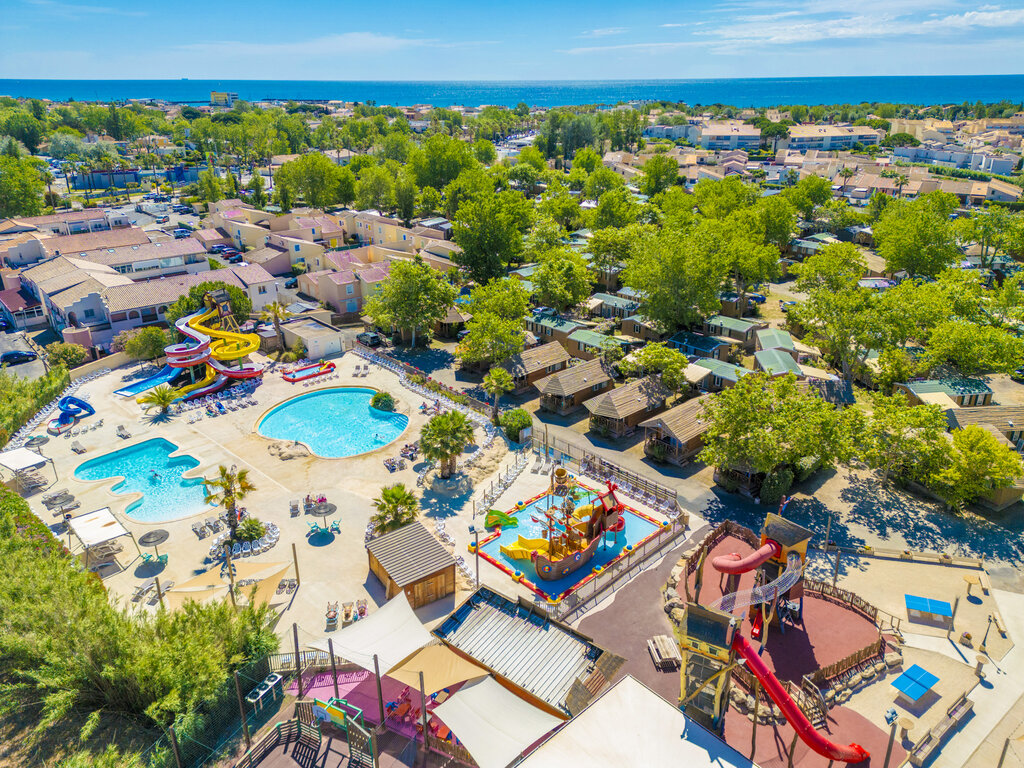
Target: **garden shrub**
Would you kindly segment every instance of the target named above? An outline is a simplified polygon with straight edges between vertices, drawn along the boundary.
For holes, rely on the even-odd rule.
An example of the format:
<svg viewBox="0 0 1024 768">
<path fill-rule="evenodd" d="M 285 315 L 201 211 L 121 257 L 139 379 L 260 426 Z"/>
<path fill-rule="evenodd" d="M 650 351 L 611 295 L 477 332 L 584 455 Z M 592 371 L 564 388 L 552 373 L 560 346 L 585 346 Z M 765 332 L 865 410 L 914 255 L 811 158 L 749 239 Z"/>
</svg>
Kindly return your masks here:
<svg viewBox="0 0 1024 768">
<path fill-rule="evenodd" d="M 394 398 L 389 392 L 379 391 L 372 396 L 371 403 L 371 407 L 384 411 L 394 411 L 396 407 L 396 403 Z"/>
<path fill-rule="evenodd" d="M 510 440 L 518 442 L 522 431 L 532 426 L 532 419 L 527 411 L 521 408 L 517 408 L 503 413 L 500 417 L 500 424 L 503 429 Z"/>
<path fill-rule="evenodd" d="M 782 467 L 767 475 L 761 486 L 760 493 L 760 499 L 763 504 L 775 504 L 779 503 L 788 490 L 791 488 L 794 477 L 793 471 L 787 467 Z"/>
<path fill-rule="evenodd" d="M 236 537 L 239 541 L 250 542 L 258 540 L 266 534 L 266 527 L 264 523 L 255 518 L 247 517 L 238 524 L 236 531 Z"/>
</svg>

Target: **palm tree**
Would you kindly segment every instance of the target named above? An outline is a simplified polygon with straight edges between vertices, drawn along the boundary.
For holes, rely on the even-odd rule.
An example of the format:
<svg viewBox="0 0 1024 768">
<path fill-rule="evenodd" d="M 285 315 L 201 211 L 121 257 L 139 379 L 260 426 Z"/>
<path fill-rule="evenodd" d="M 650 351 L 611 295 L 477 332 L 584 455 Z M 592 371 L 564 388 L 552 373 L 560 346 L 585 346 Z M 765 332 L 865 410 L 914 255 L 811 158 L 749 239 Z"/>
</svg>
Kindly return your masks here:
<svg viewBox="0 0 1024 768">
<path fill-rule="evenodd" d="M 243 500 L 247 494 L 255 490 L 255 486 L 248 480 L 248 469 L 237 470 L 233 464 L 230 469 L 220 465 L 218 477 L 211 480 L 204 478 L 205 501 L 223 506 L 228 514 L 228 522 L 232 538 L 235 537 L 238 521 L 236 506 L 237 502 Z"/>
<path fill-rule="evenodd" d="M 850 178 L 856 175 L 856 170 L 852 168 L 844 166 L 839 173 L 840 177 L 844 180 L 844 185 L 848 182 Z"/>
<path fill-rule="evenodd" d="M 493 403 L 492 420 L 496 422 L 498 418 L 498 403 L 501 396 L 514 388 L 514 381 L 512 376 L 506 369 L 498 367 L 493 367 L 483 379 L 482 386 L 485 392 L 489 395 L 493 397 Z"/>
<path fill-rule="evenodd" d="M 147 413 L 152 408 L 158 408 L 161 413 L 167 413 L 170 407 L 177 398 L 176 390 L 170 386 L 165 384 L 158 386 L 139 398 L 138 402 L 144 406 Z"/>
<path fill-rule="evenodd" d="M 379 497 L 372 501 L 377 513 L 371 517 L 371 521 L 377 534 L 383 534 L 402 527 L 414 521 L 419 513 L 419 503 L 415 495 L 405 487 L 404 483 L 397 483 L 390 486 L 382 487 Z"/>
<path fill-rule="evenodd" d="M 897 188 L 897 196 L 902 197 L 902 188 L 909 183 L 909 179 L 905 174 L 900 174 L 896 176 L 895 181 Z"/>
<path fill-rule="evenodd" d="M 421 447 L 426 458 L 439 463 L 439 475 L 443 478 L 449 478 L 455 471 L 457 458 L 473 438 L 473 428 L 471 422 L 463 413 L 456 411 L 449 411 L 432 417 L 421 432 Z"/>
<path fill-rule="evenodd" d="M 280 345 L 283 351 L 285 343 L 281 323 L 293 316 L 281 302 L 274 301 L 264 307 L 260 315 L 260 320 L 271 320 L 279 339 Z"/>
</svg>

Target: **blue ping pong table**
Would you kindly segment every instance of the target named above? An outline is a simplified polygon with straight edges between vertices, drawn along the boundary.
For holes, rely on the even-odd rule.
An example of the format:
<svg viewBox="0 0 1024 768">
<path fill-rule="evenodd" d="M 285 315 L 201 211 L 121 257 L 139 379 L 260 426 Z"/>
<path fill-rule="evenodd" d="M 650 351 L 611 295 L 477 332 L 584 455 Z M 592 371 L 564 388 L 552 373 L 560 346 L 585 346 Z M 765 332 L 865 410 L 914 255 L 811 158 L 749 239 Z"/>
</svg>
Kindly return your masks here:
<svg viewBox="0 0 1024 768">
<path fill-rule="evenodd" d="M 926 670 L 915 664 L 905 671 L 890 684 L 897 689 L 901 695 L 905 697 L 911 702 L 918 702 L 940 679 Z"/>
<path fill-rule="evenodd" d="M 950 603 L 909 594 L 905 594 L 905 603 L 909 618 L 951 619 L 953 615 L 953 609 Z"/>
</svg>

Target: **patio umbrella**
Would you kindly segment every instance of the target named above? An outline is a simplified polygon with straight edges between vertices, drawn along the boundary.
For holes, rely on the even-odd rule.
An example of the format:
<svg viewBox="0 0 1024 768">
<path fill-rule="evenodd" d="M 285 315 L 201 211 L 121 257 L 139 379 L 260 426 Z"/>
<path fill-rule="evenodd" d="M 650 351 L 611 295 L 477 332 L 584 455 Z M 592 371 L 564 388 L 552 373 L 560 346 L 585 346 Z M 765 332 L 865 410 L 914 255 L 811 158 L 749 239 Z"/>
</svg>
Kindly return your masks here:
<svg viewBox="0 0 1024 768">
<path fill-rule="evenodd" d="M 138 542 L 141 546 L 149 547 L 152 546 L 156 555 L 159 556 L 158 545 L 165 542 L 169 537 L 168 531 L 161 529 L 154 529 L 146 533 L 139 537 Z"/>
</svg>

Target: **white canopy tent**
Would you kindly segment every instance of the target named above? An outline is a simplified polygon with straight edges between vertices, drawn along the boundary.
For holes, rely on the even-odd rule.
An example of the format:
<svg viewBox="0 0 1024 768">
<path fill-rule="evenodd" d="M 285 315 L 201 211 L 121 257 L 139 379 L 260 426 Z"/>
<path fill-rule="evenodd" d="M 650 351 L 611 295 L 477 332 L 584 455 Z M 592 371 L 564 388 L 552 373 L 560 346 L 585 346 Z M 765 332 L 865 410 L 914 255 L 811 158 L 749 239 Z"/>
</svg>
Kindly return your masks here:
<svg viewBox="0 0 1024 768">
<path fill-rule="evenodd" d="M 458 738 L 481 768 L 507 768 L 522 752 L 564 721 L 533 706 L 513 693 L 489 676 L 477 682 L 468 683 L 433 711 L 433 715 L 441 720 Z M 559 765 L 582 765 L 586 762 L 570 760 Z M 601 741 L 608 740 L 608 721 Z M 619 765 L 642 764 L 627 761 Z"/>
<path fill-rule="evenodd" d="M 31 469 L 37 469 L 49 463 L 54 472 L 55 482 L 57 478 L 56 470 L 51 459 L 27 448 L 22 447 L 6 451 L 0 452 L 0 466 L 10 471 L 17 480 L 21 473 Z"/>
<path fill-rule="evenodd" d="M 85 550 L 87 563 L 90 549 L 104 543 L 123 536 L 129 536 L 134 544 L 134 538 L 131 534 L 114 516 L 108 507 L 67 519 L 69 530 L 79 539 Z"/>
<path fill-rule="evenodd" d="M 374 671 L 374 654 L 378 657 L 381 672 L 385 673 L 398 665 L 421 648 L 434 642 L 434 638 L 426 629 L 413 611 L 403 590 L 397 595 L 372 614 L 329 636 L 311 643 L 311 647 L 324 651 L 329 651 L 328 638 L 333 645 L 334 654 L 370 671 Z"/>
<path fill-rule="evenodd" d="M 590 768 L 619 768 L 623 766 L 685 766 L 689 768 L 757 768 L 752 762 L 720 739 L 691 720 L 675 706 L 662 698 L 631 676 L 626 676 L 606 691 L 520 763 L 520 768 L 560 768 L 578 765 Z M 460 731 L 446 721 L 476 759 L 476 754 Z M 434 712 L 443 719 L 441 712 L 446 703 Z"/>
</svg>

